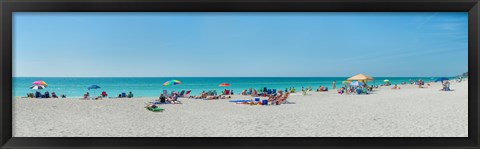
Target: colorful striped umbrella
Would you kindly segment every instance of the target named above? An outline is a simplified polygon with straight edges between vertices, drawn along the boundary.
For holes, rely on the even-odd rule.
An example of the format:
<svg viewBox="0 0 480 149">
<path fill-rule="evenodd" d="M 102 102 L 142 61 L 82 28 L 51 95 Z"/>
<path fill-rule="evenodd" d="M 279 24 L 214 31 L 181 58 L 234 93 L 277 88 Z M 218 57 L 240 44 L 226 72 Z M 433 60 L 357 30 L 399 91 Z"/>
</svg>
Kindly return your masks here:
<svg viewBox="0 0 480 149">
<path fill-rule="evenodd" d="M 45 81 L 39 80 L 37 81 L 36 81 L 32 83 L 33 85 L 44 86 L 48 86 L 48 85 Z"/>
<path fill-rule="evenodd" d="M 230 86 L 230 84 L 226 83 L 221 83 L 223 84 L 219 84 L 219 86 L 224 86 L 222 87 Z"/>
<path fill-rule="evenodd" d="M 182 83 L 178 80 L 171 80 L 169 81 L 168 81 L 164 83 L 163 82 L 163 86 L 177 85 Z"/>
<path fill-rule="evenodd" d="M 356 82 L 352 82 L 351 85 L 354 86 L 359 86 L 363 85 L 363 83 L 358 81 L 354 81 Z"/>
</svg>

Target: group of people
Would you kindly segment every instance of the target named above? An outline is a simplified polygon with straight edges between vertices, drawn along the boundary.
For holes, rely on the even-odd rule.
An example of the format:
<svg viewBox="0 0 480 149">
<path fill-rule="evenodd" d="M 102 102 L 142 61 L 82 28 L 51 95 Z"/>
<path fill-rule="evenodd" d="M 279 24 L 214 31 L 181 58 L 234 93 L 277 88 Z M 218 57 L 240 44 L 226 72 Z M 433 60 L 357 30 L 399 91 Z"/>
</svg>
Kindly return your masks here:
<svg viewBox="0 0 480 149">
<path fill-rule="evenodd" d="M 29 98 L 59 98 L 55 92 L 52 92 L 50 96 L 50 93 L 47 91 L 43 94 L 38 91 L 36 91 L 34 95 L 34 93 L 28 93 L 27 96 Z M 62 98 L 66 98 L 66 95 L 62 94 L 61 97 Z"/>
<path fill-rule="evenodd" d="M 119 97 L 117 98 L 133 98 L 134 96 L 132 92 L 131 91 L 127 94 L 124 92 L 123 92 L 117 96 Z M 102 91 L 102 93 L 100 95 L 100 96 L 93 97 L 96 99 L 100 99 L 108 97 L 108 95 L 106 91 Z M 88 92 L 86 92 L 83 97 L 85 99 L 89 99 L 90 97 L 90 93 Z"/>
<path fill-rule="evenodd" d="M 324 86 L 320 86 L 317 90 L 317 92 L 323 92 L 328 91 L 328 87 Z"/>
<path fill-rule="evenodd" d="M 178 104 L 182 103 L 178 100 L 179 96 L 177 92 L 174 92 L 172 96 L 165 96 L 164 94 L 160 94 L 159 99 L 157 101 L 161 103 L 169 103 L 174 104 Z"/>
<path fill-rule="evenodd" d="M 369 86 L 364 83 L 363 84 L 362 86 L 344 86 L 340 88 L 337 90 L 338 94 L 343 95 L 351 95 L 370 94 L 373 90 L 374 86 L 373 85 Z"/>
<path fill-rule="evenodd" d="M 287 98 L 289 97 L 290 92 L 286 92 L 285 95 L 282 90 L 279 90 L 277 94 L 270 94 L 268 99 L 267 99 L 269 104 L 274 105 L 278 105 L 283 104 L 287 102 Z"/>
<path fill-rule="evenodd" d="M 232 92 L 234 91 L 230 92 L 229 94 L 227 94 L 226 95 L 224 90 L 222 95 L 217 95 L 216 92 L 208 92 L 202 91 L 199 96 L 191 96 L 188 98 L 199 99 L 207 99 L 211 100 L 218 99 L 227 99 L 231 98 L 231 96 L 229 96 L 234 94 Z"/>
</svg>

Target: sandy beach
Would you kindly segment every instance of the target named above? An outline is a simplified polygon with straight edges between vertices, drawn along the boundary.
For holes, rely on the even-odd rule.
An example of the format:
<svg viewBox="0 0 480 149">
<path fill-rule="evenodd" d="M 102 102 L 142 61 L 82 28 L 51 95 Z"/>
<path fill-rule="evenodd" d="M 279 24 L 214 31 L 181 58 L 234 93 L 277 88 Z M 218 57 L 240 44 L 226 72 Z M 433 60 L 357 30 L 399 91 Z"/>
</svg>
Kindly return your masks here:
<svg viewBox="0 0 480 149">
<path fill-rule="evenodd" d="M 454 91 L 439 91 L 441 83 L 434 83 L 428 88 L 419 88 L 413 85 L 399 85 L 401 90 L 393 90 L 388 87 L 377 88 L 371 95 L 339 95 L 333 90 L 326 92 L 309 92 L 310 95 L 304 96 L 299 92 L 291 95 L 288 100 L 296 104 L 284 104 L 276 106 L 255 106 L 235 104 L 227 100 L 209 100 L 179 99 L 184 103 L 176 105 L 171 104 L 159 106 L 166 109 L 164 112 L 151 112 L 144 108 L 146 102 L 153 101 L 159 97 L 145 98 L 90 100 L 68 99 L 13 99 L 13 137 L 20 137 L 467 137 L 468 123 L 468 81 L 457 83 L 452 81 L 451 87 Z M 236 95 L 231 99 L 247 99 L 252 97 Z"/>
</svg>

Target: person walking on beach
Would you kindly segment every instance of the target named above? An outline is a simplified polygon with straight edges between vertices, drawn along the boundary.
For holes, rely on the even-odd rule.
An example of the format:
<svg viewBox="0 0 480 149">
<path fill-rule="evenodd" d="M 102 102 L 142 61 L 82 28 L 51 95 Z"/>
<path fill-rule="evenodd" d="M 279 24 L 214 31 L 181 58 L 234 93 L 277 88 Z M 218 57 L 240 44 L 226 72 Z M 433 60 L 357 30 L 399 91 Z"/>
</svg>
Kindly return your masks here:
<svg viewBox="0 0 480 149">
<path fill-rule="evenodd" d="M 336 80 L 334 80 L 332 84 L 332 88 L 335 89 L 336 89 Z"/>
</svg>

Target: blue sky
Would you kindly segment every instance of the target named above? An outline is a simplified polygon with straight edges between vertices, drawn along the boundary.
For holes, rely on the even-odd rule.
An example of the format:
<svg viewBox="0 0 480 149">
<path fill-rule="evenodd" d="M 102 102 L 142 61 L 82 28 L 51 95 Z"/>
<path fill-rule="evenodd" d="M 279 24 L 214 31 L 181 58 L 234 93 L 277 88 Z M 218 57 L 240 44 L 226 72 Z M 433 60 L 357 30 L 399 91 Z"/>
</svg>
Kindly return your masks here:
<svg viewBox="0 0 480 149">
<path fill-rule="evenodd" d="M 378 13 L 327 13 L 323 12 L 309 13 L 192 13 L 185 12 L 179 13 L 63 13 L 15 12 L 13 20 L 14 77 L 160 77 L 173 76 L 177 77 L 198 76 L 224 77 L 233 76 L 300 76 L 304 77 L 351 76 L 360 73 L 376 76 L 453 76 L 468 71 L 468 42 L 467 12 Z"/>
</svg>

